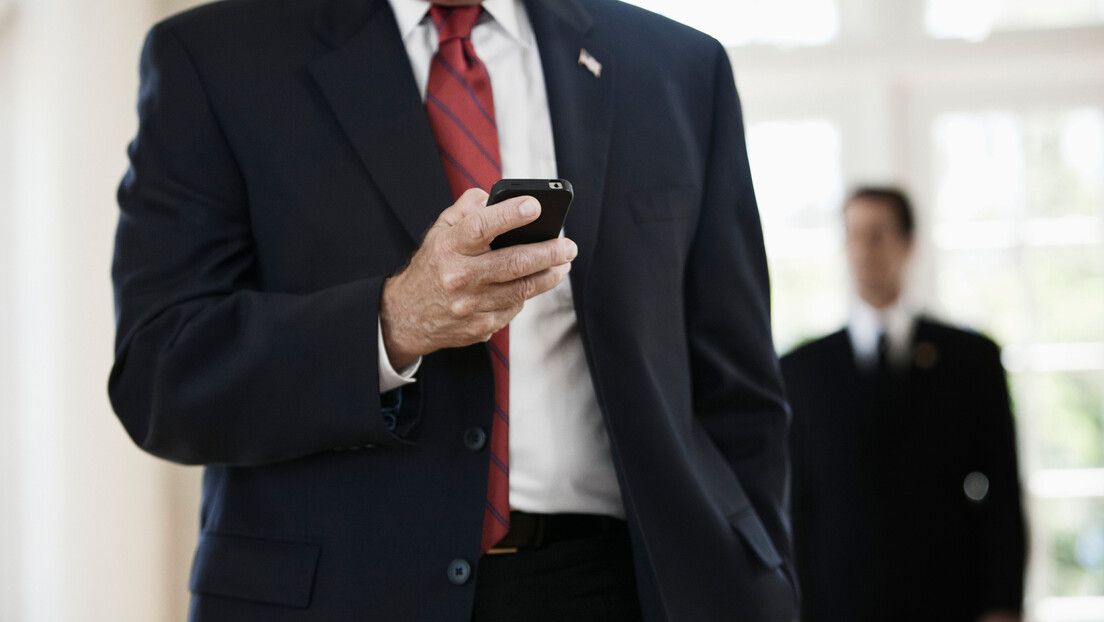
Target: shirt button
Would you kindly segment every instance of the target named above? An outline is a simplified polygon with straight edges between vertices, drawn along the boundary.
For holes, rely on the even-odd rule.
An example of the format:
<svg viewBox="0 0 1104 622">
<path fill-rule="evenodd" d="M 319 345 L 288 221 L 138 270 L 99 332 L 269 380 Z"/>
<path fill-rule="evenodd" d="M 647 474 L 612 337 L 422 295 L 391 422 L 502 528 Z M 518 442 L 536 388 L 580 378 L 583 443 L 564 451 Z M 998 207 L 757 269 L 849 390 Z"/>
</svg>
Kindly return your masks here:
<svg viewBox="0 0 1104 622">
<path fill-rule="evenodd" d="M 477 427 L 473 427 L 465 430 L 463 437 L 464 446 L 469 450 L 473 451 L 480 451 L 486 444 L 487 436 L 483 429 Z"/>
<path fill-rule="evenodd" d="M 471 567 L 469 563 L 461 558 L 451 561 L 448 567 L 448 575 L 449 581 L 455 585 L 463 585 L 471 578 Z"/>
</svg>

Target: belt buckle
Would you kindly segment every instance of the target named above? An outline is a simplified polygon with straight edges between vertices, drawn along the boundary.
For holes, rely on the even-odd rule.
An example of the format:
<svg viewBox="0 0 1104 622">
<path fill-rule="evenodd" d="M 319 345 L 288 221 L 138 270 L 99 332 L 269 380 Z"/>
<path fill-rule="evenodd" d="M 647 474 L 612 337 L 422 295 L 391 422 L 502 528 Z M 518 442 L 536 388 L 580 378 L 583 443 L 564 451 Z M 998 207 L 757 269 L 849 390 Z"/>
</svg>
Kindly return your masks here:
<svg viewBox="0 0 1104 622">
<path fill-rule="evenodd" d="M 546 516 L 538 514 L 531 514 L 514 510 L 511 514 L 510 530 L 499 543 L 499 545 L 486 550 L 485 555 L 493 555 L 516 554 L 522 549 L 540 548 L 545 542 L 545 526 Z"/>
</svg>

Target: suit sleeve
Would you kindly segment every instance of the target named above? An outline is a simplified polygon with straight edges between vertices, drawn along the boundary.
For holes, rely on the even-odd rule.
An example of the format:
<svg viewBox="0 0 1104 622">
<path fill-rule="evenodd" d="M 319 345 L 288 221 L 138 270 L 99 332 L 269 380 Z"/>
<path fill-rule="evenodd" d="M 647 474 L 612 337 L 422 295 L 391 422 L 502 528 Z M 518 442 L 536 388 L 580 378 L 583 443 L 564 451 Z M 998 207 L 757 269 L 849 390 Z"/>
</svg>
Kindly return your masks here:
<svg viewBox="0 0 1104 622">
<path fill-rule="evenodd" d="M 331 449 L 402 443 L 385 429 L 378 386 L 376 317 L 383 277 L 366 279 L 302 295 L 261 291 L 251 228 L 247 186 L 197 71 L 180 39 L 163 25 L 150 31 L 142 54 L 138 134 L 128 149 L 131 163 L 118 191 L 120 210 L 113 267 L 117 326 L 116 359 L 109 381 L 109 394 L 117 414 L 132 439 L 147 452 L 181 463 L 248 465 L 281 461 Z"/>
<path fill-rule="evenodd" d="M 718 44 L 715 64 L 713 128 L 700 217 L 686 273 L 685 296 L 695 412 L 740 480 L 770 536 L 784 558 L 790 560 L 790 532 L 787 514 L 788 477 L 787 438 L 789 415 L 771 335 L 768 274 L 760 222 L 746 152 L 742 115 L 728 56 Z"/>
<path fill-rule="evenodd" d="M 989 495 L 983 507 L 979 532 L 984 552 L 983 604 L 986 611 L 1001 610 L 1022 611 L 1027 544 L 1026 525 L 1023 510 L 1014 425 L 1005 373 L 1001 364 L 999 347 L 988 341 L 985 360 L 981 367 L 986 375 L 983 387 L 986 402 L 981 405 L 984 428 L 980 431 L 984 459 L 990 482 Z"/>
</svg>

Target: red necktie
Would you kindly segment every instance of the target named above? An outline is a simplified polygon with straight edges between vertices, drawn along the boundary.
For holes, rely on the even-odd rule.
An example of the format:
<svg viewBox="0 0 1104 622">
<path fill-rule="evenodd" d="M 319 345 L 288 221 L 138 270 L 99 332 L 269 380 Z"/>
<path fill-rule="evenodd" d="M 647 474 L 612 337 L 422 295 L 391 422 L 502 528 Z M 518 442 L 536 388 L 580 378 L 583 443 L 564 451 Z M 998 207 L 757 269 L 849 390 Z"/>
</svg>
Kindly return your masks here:
<svg viewBox="0 0 1104 622">
<path fill-rule="evenodd" d="M 471 31 L 480 16 L 481 6 L 446 7 L 433 5 L 429 12 L 438 32 L 438 50 L 431 62 L 426 99 L 426 110 L 439 150 L 451 190 L 455 199 L 472 186 L 487 190 L 501 177 L 501 165 L 490 78 L 486 68 L 476 55 L 470 39 Z M 491 455 L 489 479 L 481 545 L 482 553 L 491 548 L 509 531 L 508 439 L 509 387 L 509 338 L 507 326 L 495 334 L 490 341 L 495 391 L 495 406 L 490 443 Z"/>
</svg>

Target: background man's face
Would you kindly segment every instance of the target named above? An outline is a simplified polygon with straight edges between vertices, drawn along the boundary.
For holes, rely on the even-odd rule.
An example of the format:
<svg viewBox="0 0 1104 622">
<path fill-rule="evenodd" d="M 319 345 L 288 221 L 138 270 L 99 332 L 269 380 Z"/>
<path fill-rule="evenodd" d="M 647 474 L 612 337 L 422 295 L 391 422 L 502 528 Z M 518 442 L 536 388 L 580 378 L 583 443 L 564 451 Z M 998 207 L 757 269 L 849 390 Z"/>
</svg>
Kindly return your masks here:
<svg viewBox="0 0 1104 622">
<path fill-rule="evenodd" d="M 851 274 L 860 297 L 873 306 L 880 307 L 893 303 L 902 290 L 906 265 L 912 249 L 911 240 L 904 235 L 893 209 L 883 201 L 872 199 L 858 198 L 845 205 L 844 216 L 846 235 L 846 250 Z"/>
</svg>

